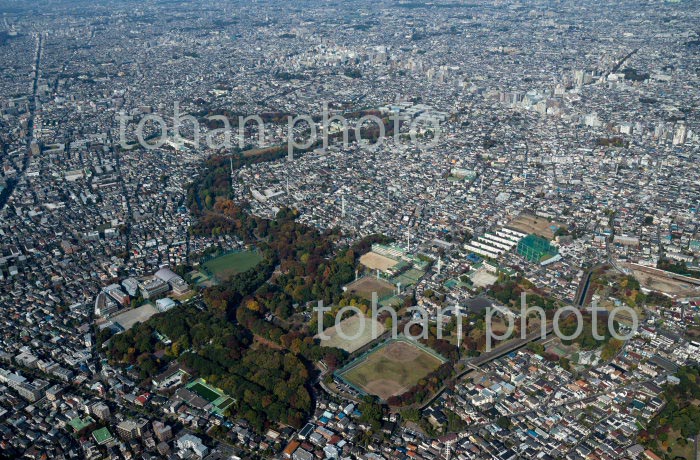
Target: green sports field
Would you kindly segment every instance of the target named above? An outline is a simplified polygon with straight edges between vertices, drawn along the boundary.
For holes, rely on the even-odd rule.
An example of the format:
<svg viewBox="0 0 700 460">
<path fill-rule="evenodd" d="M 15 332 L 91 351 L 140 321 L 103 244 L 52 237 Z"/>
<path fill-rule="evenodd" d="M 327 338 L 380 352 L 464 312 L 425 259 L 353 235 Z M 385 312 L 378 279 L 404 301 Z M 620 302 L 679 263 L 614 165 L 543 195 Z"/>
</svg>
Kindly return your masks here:
<svg viewBox="0 0 700 460">
<path fill-rule="evenodd" d="M 221 281 L 225 281 L 235 275 L 246 271 L 254 267 L 262 261 L 263 257 L 256 251 L 241 251 L 214 258 L 208 261 L 203 264 L 204 269 L 217 279 Z"/>
<path fill-rule="evenodd" d="M 210 403 L 211 403 L 211 412 L 221 414 L 235 402 L 232 398 L 225 394 L 220 390 L 215 388 L 205 383 L 202 379 L 198 379 L 188 384 L 186 388 L 195 393 Z"/>
<path fill-rule="evenodd" d="M 221 395 L 208 386 L 199 382 L 195 382 L 188 387 L 189 390 L 194 392 L 209 402 L 213 402 L 220 398 Z"/>
<path fill-rule="evenodd" d="M 386 401 L 391 396 L 400 395 L 416 384 L 421 379 L 439 367 L 445 360 L 438 358 L 439 355 L 430 353 L 413 343 L 406 340 L 398 339 L 389 342 L 350 364 L 346 370 L 341 370 L 341 378 L 355 387 L 368 394 L 375 395 Z"/>
</svg>

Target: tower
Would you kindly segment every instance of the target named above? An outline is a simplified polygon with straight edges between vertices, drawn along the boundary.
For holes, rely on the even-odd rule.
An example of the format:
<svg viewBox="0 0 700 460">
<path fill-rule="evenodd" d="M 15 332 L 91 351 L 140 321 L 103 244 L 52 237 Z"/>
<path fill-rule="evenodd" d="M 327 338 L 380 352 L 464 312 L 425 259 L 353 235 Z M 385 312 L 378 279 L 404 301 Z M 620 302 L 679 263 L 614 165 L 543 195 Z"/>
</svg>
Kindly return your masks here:
<svg viewBox="0 0 700 460">
<path fill-rule="evenodd" d="M 673 142 L 672 140 L 673 145 L 681 145 L 685 143 L 687 135 L 687 129 L 685 125 L 681 124 L 677 129 L 673 137 Z"/>
<path fill-rule="evenodd" d="M 442 265 L 441 256 L 439 256 L 437 263 L 437 274 L 440 275 L 441 273 L 441 269 Z"/>
<path fill-rule="evenodd" d="M 445 458 L 446 460 L 450 460 L 451 456 L 451 451 L 452 445 L 454 441 L 450 440 L 451 441 L 445 441 Z"/>
</svg>

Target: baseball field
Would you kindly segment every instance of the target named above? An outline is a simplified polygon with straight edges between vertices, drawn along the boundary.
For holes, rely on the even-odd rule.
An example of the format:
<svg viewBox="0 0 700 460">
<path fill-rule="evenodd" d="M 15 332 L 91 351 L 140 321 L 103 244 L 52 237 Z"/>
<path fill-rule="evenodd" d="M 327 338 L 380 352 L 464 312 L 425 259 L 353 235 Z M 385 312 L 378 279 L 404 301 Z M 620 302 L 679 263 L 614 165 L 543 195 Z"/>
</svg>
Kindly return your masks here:
<svg viewBox="0 0 700 460">
<path fill-rule="evenodd" d="M 403 393 L 416 384 L 420 380 L 439 367 L 445 360 L 436 353 L 429 351 L 405 338 L 392 339 L 368 354 L 360 357 L 337 373 L 340 378 L 354 387 L 367 394 L 375 395 L 384 400 Z"/>
<path fill-rule="evenodd" d="M 356 295 L 367 300 L 371 300 L 373 292 L 376 292 L 379 300 L 394 294 L 396 290 L 395 286 L 389 282 L 382 279 L 378 279 L 370 276 L 359 278 L 359 279 L 351 283 L 346 286 L 346 292 Z"/>
<path fill-rule="evenodd" d="M 359 315 L 354 315 L 340 322 L 339 325 L 345 337 L 353 337 L 353 340 L 345 339 L 341 337 L 337 326 L 330 327 L 322 332 L 331 339 L 321 340 L 321 345 L 327 347 L 333 347 L 340 348 L 350 353 L 354 352 L 374 339 L 373 334 L 373 324 L 376 324 L 377 337 L 385 332 L 385 326 L 371 317 L 365 317 L 363 322 Z"/>
</svg>

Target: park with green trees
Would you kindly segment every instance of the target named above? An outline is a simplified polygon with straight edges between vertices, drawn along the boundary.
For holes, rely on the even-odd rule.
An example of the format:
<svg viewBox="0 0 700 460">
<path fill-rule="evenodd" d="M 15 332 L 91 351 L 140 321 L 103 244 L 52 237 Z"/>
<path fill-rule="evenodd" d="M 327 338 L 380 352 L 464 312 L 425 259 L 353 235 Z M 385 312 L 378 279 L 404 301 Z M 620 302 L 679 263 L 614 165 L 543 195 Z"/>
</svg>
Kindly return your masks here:
<svg viewBox="0 0 700 460">
<path fill-rule="evenodd" d="M 662 395 L 665 403 L 664 407 L 639 434 L 639 442 L 651 449 L 658 455 L 667 460 L 694 458 L 694 444 L 691 440 L 700 433 L 700 365 L 681 367 L 675 375 L 680 381 L 677 385 L 667 384 Z"/>
<path fill-rule="evenodd" d="M 175 361 L 196 376 L 221 389 L 237 401 L 229 410 L 231 415 L 245 419 L 259 432 L 276 423 L 299 427 L 312 411 L 311 383 L 317 372 L 316 361 L 323 361 L 330 370 L 340 366 L 348 355 L 340 349 L 320 346 L 308 326 L 288 321 L 299 310 L 305 311 L 308 301 L 321 299 L 328 305 L 344 300 L 342 287 L 354 278 L 359 255 L 367 251 L 373 243 L 387 240 L 380 236 L 370 236 L 348 247 L 337 245 L 340 235 L 337 230 L 321 231 L 297 222 L 298 212 L 292 209 L 281 209 L 273 220 L 257 217 L 248 212 L 247 202 L 234 202 L 230 194 L 230 158 L 216 157 L 206 161 L 202 177 L 189 188 L 188 203 L 197 220 L 190 231 L 199 234 L 232 234 L 255 249 L 261 260 L 252 268 L 230 276 L 216 285 L 200 289 L 206 308 L 203 312 L 193 305 L 179 307 L 156 315 L 123 333 L 112 336 L 108 329 L 100 333 L 98 340 L 107 344 L 107 357 L 113 364 L 129 366 L 143 379 L 150 379 Z M 241 166 L 246 160 L 236 156 L 233 167 Z"/>
</svg>

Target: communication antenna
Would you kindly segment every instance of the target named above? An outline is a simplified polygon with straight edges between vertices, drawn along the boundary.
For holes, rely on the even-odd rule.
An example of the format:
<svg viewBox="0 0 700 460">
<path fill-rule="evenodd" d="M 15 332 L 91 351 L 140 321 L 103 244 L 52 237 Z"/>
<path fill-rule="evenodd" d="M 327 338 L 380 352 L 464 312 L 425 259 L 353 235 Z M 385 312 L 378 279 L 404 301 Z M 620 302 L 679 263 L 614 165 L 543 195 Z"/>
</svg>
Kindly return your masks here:
<svg viewBox="0 0 700 460">
<path fill-rule="evenodd" d="M 453 442 L 454 441 L 446 441 L 445 444 L 445 456 L 446 460 L 450 460 L 451 456 L 451 450 Z"/>
<path fill-rule="evenodd" d="M 456 315 L 457 325 L 457 348 L 460 349 L 461 347 L 461 341 L 463 334 L 462 323 L 462 319 L 461 314 L 457 314 L 459 315 Z"/>
</svg>

